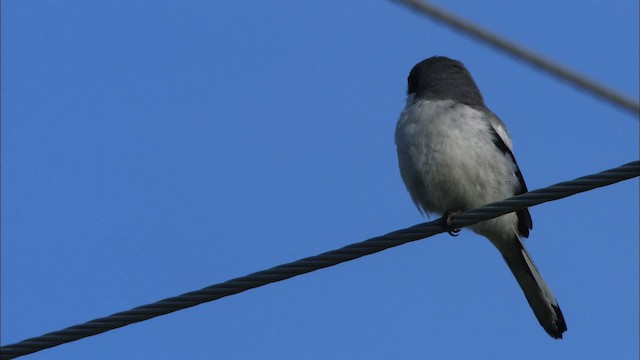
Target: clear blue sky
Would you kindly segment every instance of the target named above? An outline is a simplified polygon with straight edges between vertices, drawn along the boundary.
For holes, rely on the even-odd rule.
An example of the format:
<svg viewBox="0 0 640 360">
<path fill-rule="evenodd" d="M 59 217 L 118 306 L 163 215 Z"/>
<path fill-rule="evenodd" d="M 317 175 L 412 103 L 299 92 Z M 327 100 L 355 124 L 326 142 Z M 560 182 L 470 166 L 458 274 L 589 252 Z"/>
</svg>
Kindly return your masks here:
<svg viewBox="0 0 640 360">
<path fill-rule="evenodd" d="M 342 246 L 424 221 L 413 205 L 399 176 L 392 134 L 405 100 L 406 78 L 413 64 L 434 54 L 462 60 L 474 75 L 490 108 L 509 126 L 517 158 L 531 190 L 624 164 L 638 158 L 639 119 L 390 1 L 232 2 L 210 1 L 6 1 L 2 2 L 2 345 L 14 342 Z M 518 285 L 490 242 L 467 231 L 457 238 L 441 235 L 347 263 L 31 355 L 31 359 L 542 359 L 636 359 L 638 354 L 638 179 L 531 208 L 535 227 L 526 245 L 558 299 L 570 328 L 562 341 L 554 341 L 540 328 Z M 638 100 L 638 1 L 541 1 L 505 5 L 503 1 L 468 2 L 460 0 L 436 3 Z"/>
</svg>

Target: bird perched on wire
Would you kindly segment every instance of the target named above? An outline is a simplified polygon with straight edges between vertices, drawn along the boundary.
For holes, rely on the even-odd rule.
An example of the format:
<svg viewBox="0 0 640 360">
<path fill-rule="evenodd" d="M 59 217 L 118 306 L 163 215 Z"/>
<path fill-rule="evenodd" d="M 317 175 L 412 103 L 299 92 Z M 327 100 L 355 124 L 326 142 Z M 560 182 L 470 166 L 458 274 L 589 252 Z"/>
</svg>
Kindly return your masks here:
<svg viewBox="0 0 640 360">
<path fill-rule="evenodd" d="M 472 209 L 526 192 L 527 188 L 512 151 L 512 142 L 504 123 L 488 109 L 478 88 L 469 72 L 461 62 L 444 57 L 436 56 L 425 60 L 414 66 L 408 77 L 408 99 L 397 124 L 395 136 L 401 176 L 412 199 L 421 212 L 443 215 L 443 227 L 453 236 L 460 230 L 451 228 L 450 217 L 457 212 Z M 471 230 L 489 239 L 500 252 L 519 284 L 535 315 L 542 326 L 552 338 L 561 338 L 567 327 L 558 303 L 524 247 L 522 239 L 528 237 L 533 222 L 527 209 L 472 225 Z"/>
</svg>

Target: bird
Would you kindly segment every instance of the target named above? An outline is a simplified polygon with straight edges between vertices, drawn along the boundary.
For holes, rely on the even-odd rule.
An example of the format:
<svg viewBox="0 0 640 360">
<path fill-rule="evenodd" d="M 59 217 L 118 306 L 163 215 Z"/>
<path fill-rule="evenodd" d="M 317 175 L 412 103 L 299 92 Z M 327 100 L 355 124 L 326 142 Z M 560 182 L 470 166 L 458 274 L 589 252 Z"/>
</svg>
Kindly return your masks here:
<svg viewBox="0 0 640 360">
<path fill-rule="evenodd" d="M 400 115 L 395 132 L 395 140 L 401 177 L 413 201 L 421 213 L 442 216 L 444 229 L 454 236 L 461 229 L 451 229 L 450 217 L 455 213 L 480 207 L 489 203 L 499 201 L 528 191 L 522 174 L 514 156 L 512 141 L 505 124 L 486 106 L 482 95 L 472 76 L 462 62 L 442 56 L 434 56 L 420 62 L 413 67 L 408 77 L 406 104 Z M 469 226 L 472 231 L 487 238 L 500 253 L 520 286 L 539 323 L 552 338 L 560 340 L 567 326 L 557 301 L 524 246 L 523 239 L 528 237 L 533 224 L 528 208 Z"/>
</svg>

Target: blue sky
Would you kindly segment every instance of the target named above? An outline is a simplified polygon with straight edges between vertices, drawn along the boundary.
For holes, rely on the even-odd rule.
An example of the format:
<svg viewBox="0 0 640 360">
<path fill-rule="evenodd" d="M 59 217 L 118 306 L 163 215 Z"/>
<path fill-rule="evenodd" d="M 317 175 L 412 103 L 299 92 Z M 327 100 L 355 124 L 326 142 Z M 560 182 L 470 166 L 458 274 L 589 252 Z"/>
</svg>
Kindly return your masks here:
<svg viewBox="0 0 640 360">
<path fill-rule="evenodd" d="M 531 190 L 618 166 L 638 158 L 638 118 L 389 1 L 233 2 L 199 1 L 2 1 L 2 148 L 1 341 L 4 345 L 332 249 L 427 220 L 414 207 L 398 173 L 393 132 L 405 99 L 406 76 L 415 63 L 434 54 L 462 60 L 472 72 L 489 106 L 510 128 L 518 161 Z M 559 301 L 569 327 L 564 340 L 554 341 L 539 326 L 518 286 L 496 250 L 486 240 L 466 231 L 456 238 L 441 235 L 347 263 L 34 354 L 31 359 L 193 358 L 248 359 L 472 359 L 636 359 L 638 354 L 638 179 L 531 208 L 535 227 L 526 245 Z M 638 100 L 638 1 L 542 1 L 524 3 L 439 1 L 445 8 Z"/>
</svg>

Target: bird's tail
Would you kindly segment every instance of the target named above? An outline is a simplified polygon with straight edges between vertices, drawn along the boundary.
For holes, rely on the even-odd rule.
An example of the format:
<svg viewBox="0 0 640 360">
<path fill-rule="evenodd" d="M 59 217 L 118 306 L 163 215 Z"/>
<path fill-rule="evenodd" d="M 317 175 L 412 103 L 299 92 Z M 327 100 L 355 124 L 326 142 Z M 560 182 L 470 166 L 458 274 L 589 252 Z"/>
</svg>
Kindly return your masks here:
<svg viewBox="0 0 640 360">
<path fill-rule="evenodd" d="M 502 245 L 500 250 L 504 259 L 518 282 L 523 291 L 526 298 L 539 322 L 549 335 L 557 339 L 562 339 L 562 333 L 566 331 L 567 327 L 562 313 L 555 297 L 543 279 L 540 273 L 518 237 L 516 240 L 509 243 L 512 247 L 505 249 Z"/>
</svg>

